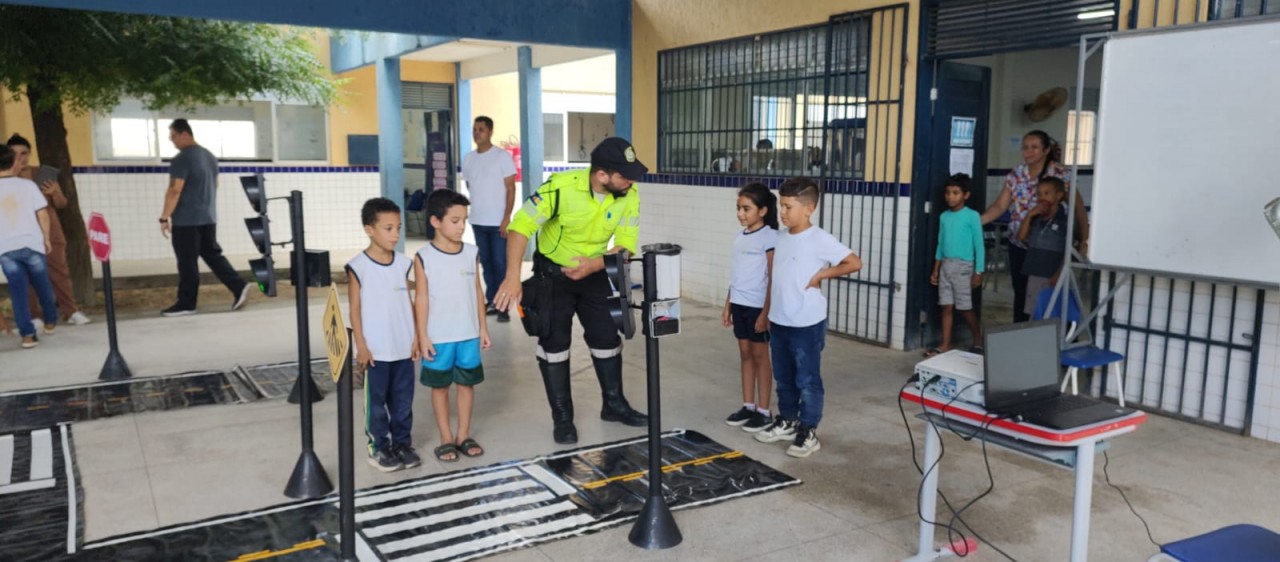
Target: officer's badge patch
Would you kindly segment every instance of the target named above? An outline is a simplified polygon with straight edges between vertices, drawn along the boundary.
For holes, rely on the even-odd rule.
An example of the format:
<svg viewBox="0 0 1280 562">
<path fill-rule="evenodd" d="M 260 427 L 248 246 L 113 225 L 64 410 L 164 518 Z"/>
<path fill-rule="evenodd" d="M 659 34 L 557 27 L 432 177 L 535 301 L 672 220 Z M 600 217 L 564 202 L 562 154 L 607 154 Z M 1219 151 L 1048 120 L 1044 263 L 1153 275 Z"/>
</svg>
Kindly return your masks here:
<svg viewBox="0 0 1280 562">
<path fill-rule="evenodd" d="M 629 163 L 633 163 L 636 159 L 634 151 L 632 147 L 627 147 L 624 152 L 625 159 Z"/>
<path fill-rule="evenodd" d="M 528 199 L 535 205 L 541 204 L 542 198 L 539 194 L 535 192 Z"/>
</svg>

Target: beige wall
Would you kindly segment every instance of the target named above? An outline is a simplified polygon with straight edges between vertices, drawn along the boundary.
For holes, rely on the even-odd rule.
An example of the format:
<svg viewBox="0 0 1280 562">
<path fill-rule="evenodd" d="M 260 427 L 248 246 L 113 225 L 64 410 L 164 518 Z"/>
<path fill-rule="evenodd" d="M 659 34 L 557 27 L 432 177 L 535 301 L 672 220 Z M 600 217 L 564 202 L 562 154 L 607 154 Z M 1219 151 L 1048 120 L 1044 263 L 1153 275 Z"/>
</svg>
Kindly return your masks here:
<svg viewBox="0 0 1280 562">
<path fill-rule="evenodd" d="M 778 2 L 774 0 L 701 0 L 697 2 L 678 0 L 633 0 L 633 141 L 642 160 L 656 163 L 657 135 L 657 89 L 658 51 L 667 49 L 803 26 L 824 24 L 832 15 L 903 3 L 889 0 L 813 0 L 802 2 Z M 904 103 L 902 133 L 901 181 L 910 182 L 914 116 L 919 0 L 909 0 L 906 44 L 908 61 L 905 70 L 905 89 L 901 93 Z M 885 56 L 872 64 L 895 63 L 889 53 L 881 53 Z M 883 115 L 896 128 L 897 114 Z M 895 148 L 897 138 L 884 143 L 891 149 Z M 877 115 L 868 115 L 873 121 Z"/>
<path fill-rule="evenodd" d="M 487 116 L 494 120 L 494 128 L 493 143 L 497 144 L 510 139 L 516 142 L 520 139 L 518 74 L 508 73 L 475 79 L 471 80 L 471 118 Z M 472 150 L 474 146 L 469 137 L 461 141 L 463 153 Z"/>
<path fill-rule="evenodd" d="M 339 166 L 348 165 L 347 136 L 355 134 L 362 135 L 378 134 L 376 68 L 371 65 L 337 75 L 349 81 L 341 86 L 342 96 L 329 110 L 330 163 Z M 454 84 L 456 77 L 453 63 L 402 60 L 401 65 L 401 80 L 411 82 L 428 82 Z"/>
</svg>

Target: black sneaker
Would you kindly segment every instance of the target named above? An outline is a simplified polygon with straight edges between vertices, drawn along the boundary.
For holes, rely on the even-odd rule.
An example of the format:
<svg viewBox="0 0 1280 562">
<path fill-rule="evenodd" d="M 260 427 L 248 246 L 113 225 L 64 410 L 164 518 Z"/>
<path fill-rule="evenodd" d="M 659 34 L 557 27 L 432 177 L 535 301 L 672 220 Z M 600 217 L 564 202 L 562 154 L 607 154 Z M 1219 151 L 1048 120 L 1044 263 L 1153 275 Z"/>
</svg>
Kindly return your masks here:
<svg viewBox="0 0 1280 562">
<path fill-rule="evenodd" d="M 759 432 L 772 423 L 773 419 L 772 417 L 757 411 L 752 416 L 742 427 L 743 431 L 754 434 Z"/>
<path fill-rule="evenodd" d="M 492 303 L 486 304 L 486 315 L 491 316 L 499 314 L 498 310 Z"/>
<path fill-rule="evenodd" d="M 395 454 L 406 469 L 416 468 L 421 465 L 421 459 L 411 445 L 403 444 L 393 446 Z"/>
<path fill-rule="evenodd" d="M 508 312 L 500 310 L 496 312 L 497 321 L 501 323 L 509 323 L 511 320 L 510 316 Z"/>
<path fill-rule="evenodd" d="M 725 423 L 730 426 L 737 427 L 741 426 L 749 422 L 753 416 L 758 413 L 754 409 L 743 407 L 726 418 Z"/>
<path fill-rule="evenodd" d="M 196 314 L 196 309 L 184 309 L 175 304 L 175 305 L 161 311 L 161 314 L 166 317 L 174 317 L 187 316 Z"/>
<path fill-rule="evenodd" d="M 381 472 L 387 473 L 397 471 L 403 469 L 404 465 L 398 456 L 393 451 L 383 449 L 375 450 L 368 458 L 368 464 Z"/>
<path fill-rule="evenodd" d="M 796 432 L 793 443 L 788 449 L 786 453 L 790 456 L 800 458 L 806 457 L 820 449 L 821 445 L 817 437 L 815 428 L 801 426 Z"/>
</svg>

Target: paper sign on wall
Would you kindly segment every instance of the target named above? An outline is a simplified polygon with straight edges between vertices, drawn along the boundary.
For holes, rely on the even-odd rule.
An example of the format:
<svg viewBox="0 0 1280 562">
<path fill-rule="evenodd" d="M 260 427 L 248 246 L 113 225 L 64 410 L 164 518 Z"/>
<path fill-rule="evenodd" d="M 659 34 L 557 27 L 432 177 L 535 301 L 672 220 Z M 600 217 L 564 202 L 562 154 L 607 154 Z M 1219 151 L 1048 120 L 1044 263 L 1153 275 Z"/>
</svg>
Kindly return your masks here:
<svg viewBox="0 0 1280 562">
<path fill-rule="evenodd" d="M 949 170 L 952 175 L 960 173 L 966 174 L 972 177 L 973 173 L 974 159 L 975 157 L 973 149 L 959 148 L 952 148 L 950 151 L 950 161 Z"/>
<path fill-rule="evenodd" d="M 954 147 L 973 147 L 974 141 L 976 130 L 976 118 L 968 117 L 952 117 L 951 122 L 951 138 L 950 145 Z"/>
</svg>

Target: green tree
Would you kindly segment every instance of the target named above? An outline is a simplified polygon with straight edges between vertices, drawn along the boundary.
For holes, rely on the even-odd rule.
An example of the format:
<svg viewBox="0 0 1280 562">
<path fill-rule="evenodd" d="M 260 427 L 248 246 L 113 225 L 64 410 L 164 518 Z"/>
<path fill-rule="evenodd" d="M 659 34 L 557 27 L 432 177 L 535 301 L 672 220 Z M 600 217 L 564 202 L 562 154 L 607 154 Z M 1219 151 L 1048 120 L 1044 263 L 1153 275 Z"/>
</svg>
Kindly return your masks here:
<svg viewBox="0 0 1280 562">
<path fill-rule="evenodd" d="M 335 98 L 338 86 L 312 52 L 307 31 L 258 24 L 0 5 L 0 83 L 17 99 L 25 98 L 32 113 L 36 148 L 41 163 L 61 168 L 60 182 L 70 204 L 58 212 L 68 241 L 67 253 L 77 299 L 83 303 L 96 302 L 85 223 L 79 205 L 64 121 L 64 106 L 74 113 L 111 110 L 123 97 L 140 99 L 149 108 L 192 108 L 265 93 L 325 106 Z"/>
</svg>

